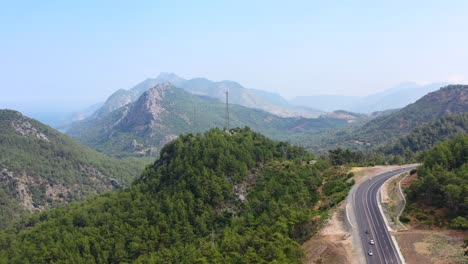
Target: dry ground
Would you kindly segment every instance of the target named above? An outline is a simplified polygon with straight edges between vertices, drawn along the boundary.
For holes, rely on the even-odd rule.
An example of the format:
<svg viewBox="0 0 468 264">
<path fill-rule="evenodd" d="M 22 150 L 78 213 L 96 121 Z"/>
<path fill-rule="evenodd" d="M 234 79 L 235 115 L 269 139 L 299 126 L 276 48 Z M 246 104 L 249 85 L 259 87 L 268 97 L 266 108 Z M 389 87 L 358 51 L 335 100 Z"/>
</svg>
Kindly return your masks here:
<svg viewBox="0 0 468 264">
<path fill-rule="evenodd" d="M 398 242 L 407 264 L 435 263 L 436 264 L 464 264 L 468 263 L 468 257 L 463 256 L 463 238 L 468 236 L 467 232 L 444 230 L 428 230 L 415 229 L 411 230 L 398 232 L 394 234 Z"/>
<path fill-rule="evenodd" d="M 345 210 L 345 205 L 343 202 L 339 207 L 335 208 L 330 218 L 327 223 L 320 232 L 302 245 L 302 247 L 305 253 L 305 258 L 302 262 L 307 264 L 324 263 L 341 263 L 346 264 L 357 263 L 350 260 L 355 259 L 353 254 L 352 240 L 349 232 L 347 232 L 344 224 Z"/>
</svg>

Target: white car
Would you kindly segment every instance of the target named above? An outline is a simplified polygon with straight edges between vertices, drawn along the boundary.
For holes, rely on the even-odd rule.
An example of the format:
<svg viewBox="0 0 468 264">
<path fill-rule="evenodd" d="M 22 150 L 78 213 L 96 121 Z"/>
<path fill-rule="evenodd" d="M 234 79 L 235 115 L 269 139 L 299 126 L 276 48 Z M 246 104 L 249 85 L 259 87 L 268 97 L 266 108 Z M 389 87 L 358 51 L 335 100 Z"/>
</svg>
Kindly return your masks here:
<svg viewBox="0 0 468 264">
<path fill-rule="evenodd" d="M 369 256 L 373 256 L 373 254 L 372 250 L 369 250 L 368 253 Z"/>
<path fill-rule="evenodd" d="M 369 242 L 372 246 L 373 245 L 375 244 L 374 240 L 371 239 Z"/>
</svg>

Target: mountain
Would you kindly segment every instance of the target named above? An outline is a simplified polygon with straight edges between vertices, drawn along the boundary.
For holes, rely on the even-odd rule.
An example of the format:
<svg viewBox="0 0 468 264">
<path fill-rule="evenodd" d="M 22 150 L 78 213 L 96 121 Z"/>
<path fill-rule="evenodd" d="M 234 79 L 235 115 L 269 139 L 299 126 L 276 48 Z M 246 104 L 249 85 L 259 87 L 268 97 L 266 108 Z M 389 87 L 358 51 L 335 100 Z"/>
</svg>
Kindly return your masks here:
<svg viewBox="0 0 468 264">
<path fill-rule="evenodd" d="M 314 135 L 300 135 L 296 141 L 303 142 L 303 146 L 318 153 L 322 153 L 330 149 L 339 147 L 357 150 L 364 150 L 375 149 L 384 145 L 388 145 L 392 146 L 400 139 L 406 136 L 415 129 L 420 126 L 437 121 L 447 115 L 465 112 L 468 112 L 468 85 L 449 85 L 438 90 L 427 94 L 415 102 L 397 111 L 393 110 L 382 113 L 376 113 L 377 117 L 372 119 L 366 123 L 358 123 L 354 125 L 341 127 L 333 130 L 323 131 Z"/>
<path fill-rule="evenodd" d="M 350 96 L 335 96 L 331 95 L 309 96 L 300 96 L 292 99 L 290 103 L 294 105 L 299 105 L 311 107 L 329 112 L 340 109 L 356 112 L 369 114 L 373 112 L 378 112 L 390 109 L 402 108 L 416 101 L 426 94 L 446 85 L 448 83 L 434 83 L 426 85 L 421 85 L 410 82 L 406 82 L 381 92 L 364 97 Z"/>
<path fill-rule="evenodd" d="M 151 88 L 158 84 L 170 82 L 176 85 L 182 84 L 185 80 L 172 73 L 161 73 L 155 78 L 149 78 L 138 84 L 129 90 L 122 89 L 118 90 L 109 97 L 101 108 L 100 108 L 95 112 L 94 116 L 102 116 L 107 114 L 119 108 L 135 101 L 146 91 Z"/>
<path fill-rule="evenodd" d="M 72 259 L 78 263 L 300 263 L 303 255 L 300 244 L 311 236 L 328 216 L 327 210 L 345 198 L 353 182 L 348 182 L 348 174 L 339 168 L 331 168 L 324 159 L 313 165 L 306 162 L 314 157 L 302 149 L 283 142 L 276 142 L 246 128 L 227 131 L 213 129 L 202 135 L 183 135 L 164 147 L 158 160 L 148 167 L 130 188 L 94 197 L 67 207 L 50 210 L 26 219 L 4 234 L 0 233 L 0 261 L 8 263 L 62 263 Z"/>
<path fill-rule="evenodd" d="M 377 111 L 381 111 L 389 109 L 402 108 L 416 101 L 425 95 L 447 85 L 447 83 L 434 83 L 426 85 L 419 85 L 415 83 L 404 83 L 383 92 L 367 96 L 347 106 L 346 109 L 357 112 L 365 113 L 369 113 Z"/>
<path fill-rule="evenodd" d="M 78 200 L 93 194 L 109 191 L 126 185 L 139 174 L 140 170 L 144 167 L 145 162 L 134 159 L 130 160 L 119 160 L 108 157 L 80 144 L 67 136 L 53 129 L 25 116 L 18 112 L 10 110 L 0 110 L 0 195 L 1 199 L 0 208 L 0 226 L 10 224 L 21 216 L 31 212 L 39 211 L 45 208 L 53 207 L 71 201 Z"/>
<path fill-rule="evenodd" d="M 317 117 L 321 112 L 321 111 L 314 109 L 299 108 L 290 106 L 285 99 L 278 95 L 273 93 L 250 89 L 245 88 L 237 82 L 229 81 L 214 82 L 204 78 L 194 78 L 183 83 L 180 87 L 189 92 L 195 94 L 208 96 L 216 98 L 221 101 L 225 101 L 225 92 L 229 91 L 229 101 L 232 103 L 251 108 L 258 108 L 282 117 L 295 117 L 299 116 L 306 117 Z"/>
<path fill-rule="evenodd" d="M 290 105 L 287 101 L 279 95 L 274 93 L 253 89 L 248 89 L 236 82 L 230 81 L 222 81 L 216 82 L 203 78 L 195 78 L 186 80 L 172 73 L 161 73 L 155 78 L 147 79 L 129 90 L 120 89 L 110 96 L 102 107 L 94 113 L 96 118 L 107 114 L 119 108 L 135 101 L 146 91 L 158 84 L 166 83 L 168 82 L 193 94 L 212 97 L 224 102 L 226 95 L 226 91 L 229 91 L 229 99 L 231 103 L 252 108 L 257 108 L 284 117 L 317 117 L 324 112 L 308 107 L 299 107 Z"/>
<path fill-rule="evenodd" d="M 353 133 L 353 139 L 357 141 L 369 143 L 373 145 L 392 142 L 394 140 L 407 134 L 417 127 L 425 123 L 433 122 L 450 113 L 468 112 L 468 86 L 464 85 L 449 85 L 426 95 L 414 103 L 409 105 L 397 112 L 389 115 L 376 118 L 370 121 Z"/>
<path fill-rule="evenodd" d="M 90 118 L 73 124 L 66 132 L 87 145 L 113 156 L 155 156 L 165 144 L 181 134 L 189 132 L 195 133 L 202 132 L 215 127 L 225 127 L 226 105 L 214 98 L 203 95 L 195 95 L 168 83 L 156 85 L 156 86 L 142 94 L 136 102 L 128 104 L 106 115 Z M 286 139 L 289 134 L 315 131 L 347 125 L 347 120 L 336 118 L 325 117 L 312 119 L 302 118 L 283 118 L 259 109 L 253 109 L 237 105 L 229 105 L 230 127 L 247 126 L 274 138 Z M 204 85 L 200 87 L 208 87 Z"/>
</svg>

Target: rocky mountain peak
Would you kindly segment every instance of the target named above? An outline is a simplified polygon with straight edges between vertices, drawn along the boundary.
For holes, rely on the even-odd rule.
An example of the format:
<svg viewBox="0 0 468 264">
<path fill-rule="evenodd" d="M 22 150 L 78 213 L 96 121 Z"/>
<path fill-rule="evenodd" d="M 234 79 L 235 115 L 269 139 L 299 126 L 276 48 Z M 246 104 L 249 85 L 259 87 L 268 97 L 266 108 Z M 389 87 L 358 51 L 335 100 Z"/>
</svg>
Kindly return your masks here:
<svg viewBox="0 0 468 264">
<path fill-rule="evenodd" d="M 167 81 L 166 83 L 158 84 L 152 88 L 142 94 L 140 98 L 134 103 L 130 107 L 125 113 L 125 116 L 121 119 L 117 125 L 123 128 L 128 127 L 139 127 L 139 129 L 144 129 L 147 125 L 154 126 L 161 120 L 161 115 L 167 110 L 163 107 L 162 102 L 166 96 L 167 93 L 176 87 Z"/>
<path fill-rule="evenodd" d="M 144 93 L 143 94 L 138 100 L 138 102 L 142 103 L 144 102 L 148 103 L 152 103 L 157 102 L 163 99 L 167 91 L 174 88 L 173 84 L 169 82 L 165 82 L 167 83 L 158 84 Z"/>
</svg>

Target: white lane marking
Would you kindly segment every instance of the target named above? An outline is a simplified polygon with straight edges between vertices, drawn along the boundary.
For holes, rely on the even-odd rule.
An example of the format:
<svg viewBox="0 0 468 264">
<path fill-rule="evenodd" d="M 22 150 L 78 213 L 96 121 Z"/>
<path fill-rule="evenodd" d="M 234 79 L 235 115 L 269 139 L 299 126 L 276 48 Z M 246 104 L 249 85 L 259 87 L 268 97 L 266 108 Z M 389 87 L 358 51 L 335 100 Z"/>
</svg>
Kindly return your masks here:
<svg viewBox="0 0 468 264">
<path fill-rule="evenodd" d="M 348 209 L 349 203 L 347 203 L 346 207 L 345 211 L 346 209 L 346 214 L 348 221 L 352 228 L 354 228 L 354 227 L 351 221 L 348 213 Z"/>
</svg>

